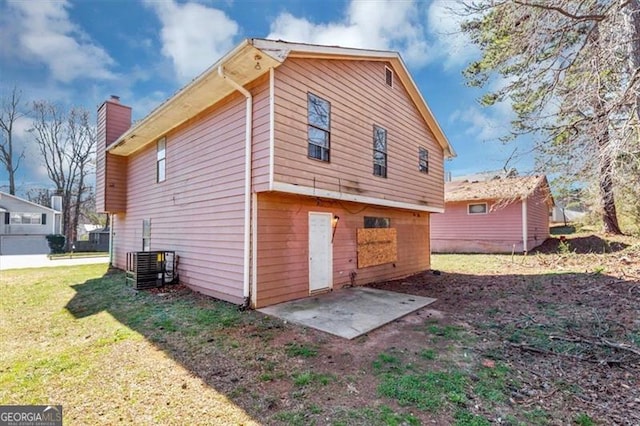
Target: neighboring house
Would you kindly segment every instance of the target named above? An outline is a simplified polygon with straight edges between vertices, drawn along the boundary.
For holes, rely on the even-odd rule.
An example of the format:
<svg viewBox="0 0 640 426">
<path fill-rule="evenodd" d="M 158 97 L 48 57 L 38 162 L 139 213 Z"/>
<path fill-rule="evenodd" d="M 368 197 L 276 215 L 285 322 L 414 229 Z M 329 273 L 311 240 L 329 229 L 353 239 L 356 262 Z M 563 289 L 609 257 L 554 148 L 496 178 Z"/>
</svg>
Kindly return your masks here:
<svg viewBox="0 0 640 426">
<path fill-rule="evenodd" d="M 0 192 L 0 230 L 0 255 L 49 254 L 49 249 L 46 234 L 61 234 L 61 197 L 52 197 L 52 204 L 57 210 L 40 205 L 3 192 Z"/>
<path fill-rule="evenodd" d="M 545 176 L 516 177 L 498 178 L 485 181 L 455 181 L 445 183 L 445 213 L 441 215 L 433 215 L 431 223 L 431 243 L 433 252 L 475 253 L 526 252 L 543 243 L 549 236 L 549 212 L 553 205 L 553 199 Z"/>
<path fill-rule="evenodd" d="M 444 211 L 444 159 L 455 154 L 397 53 L 251 39 L 243 42 L 130 129 L 131 110 L 113 97 L 98 109 L 97 211 L 110 213 L 113 230 L 113 256 L 115 267 L 126 268 L 126 252 L 149 250 L 172 250 L 179 256 L 179 280 L 196 291 L 235 303 L 260 307 L 342 287 L 401 277 L 430 268 L 429 225 L 431 213 Z"/>
<path fill-rule="evenodd" d="M 581 220 L 585 217 L 587 213 L 575 210 L 565 208 L 558 205 L 555 205 L 552 210 L 550 216 L 550 221 L 553 223 L 569 223 Z"/>
</svg>

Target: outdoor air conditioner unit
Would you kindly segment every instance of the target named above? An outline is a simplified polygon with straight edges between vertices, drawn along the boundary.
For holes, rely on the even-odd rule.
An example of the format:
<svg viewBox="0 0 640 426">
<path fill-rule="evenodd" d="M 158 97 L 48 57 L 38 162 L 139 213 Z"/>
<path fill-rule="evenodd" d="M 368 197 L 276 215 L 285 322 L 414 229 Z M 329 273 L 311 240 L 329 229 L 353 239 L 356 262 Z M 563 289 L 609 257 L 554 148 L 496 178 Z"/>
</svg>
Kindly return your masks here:
<svg viewBox="0 0 640 426">
<path fill-rule="evenodd" d="M 177 257 L 174 251 L 151 251 L 147 252 L 127 252 L 126 277 L 126 281 L 136 290 L 159 287 L 168 284 L 176 283 L 177 278 Z"/>
</svg>

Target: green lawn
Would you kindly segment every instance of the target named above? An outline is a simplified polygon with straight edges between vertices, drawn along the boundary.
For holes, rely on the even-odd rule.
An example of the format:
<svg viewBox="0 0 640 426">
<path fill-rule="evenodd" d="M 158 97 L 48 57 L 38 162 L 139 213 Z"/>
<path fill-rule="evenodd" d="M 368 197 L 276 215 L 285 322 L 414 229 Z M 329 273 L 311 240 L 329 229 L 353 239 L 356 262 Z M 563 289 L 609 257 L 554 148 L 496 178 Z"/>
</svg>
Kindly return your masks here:
<svg viewBox="0 0 640 426">
<path fill-rule="evenodd" d="M 51 268 L 4 271 L 0 275 L 0 404 L 62 404 L 65 424 L 114 424 L 120 422 L 140 424 L 249 424 L 253 421 L 244 411 L 229 401 L 226 395 L 209 386 L 182 364 L 169 352 L 161 350 L 153 339 L 165 340 L 172 331 L 180 328 L 183 339 L 174 339 L 175 344 L 181 346 L 196 342 L 200 327 L 216 322 L 218 327 L 234 324 L 240 317 L 238 312 L 228 305 L 211 301 L 197 307 L 194 300 L 169 300 L 165 303 L 147 300 L 154 295 L 136 292 L 124 287 L 122 274 L 104 277 L 105 265 L 89 265 L 69 268 Z"/>
<path fill-rule="evenodd" d="M 136 291 L 126 286 L 123 272 L 107 274 L 106 265 L 96 265 L 1 271 L 0 281 L 0 404 L 62 404 L 65 424 L 131 424 L 408 425 L 430 424 L 485 425 L 501 421 L 514 425 L 599 422 L 617 412 L 622 419 L 640 393 L 639 376 L 588 359 L 612 359 L 637 372 L 640 329 L 633 321 L 640 301 L 635 283 L 614 278 L 636 271 L 637 263 L 620 263 L 621 256 L 638 259 L 638 246 L 631 245 L 626 251 L 607 254 L 555 253 L 529 256 L 491 255 L 433 255 L 433 268 L 443 271 L 441 275 L 423 274 L 397 281 L 395 289 L 439 298 L 422 313 L 411 314 L 369 334 L 349 341 L 262 315 L 194 293 L 180 285 L 159 291 Z M 606 394 L 600 394 L 605 410 L 584 401 L 602 387 L 611 385 Z M 590 336 L 584 341 L 550 339 L 551 335 L 563 337 Z M 571 380 L 555 375 L 561 369 Z"/>
</svg>

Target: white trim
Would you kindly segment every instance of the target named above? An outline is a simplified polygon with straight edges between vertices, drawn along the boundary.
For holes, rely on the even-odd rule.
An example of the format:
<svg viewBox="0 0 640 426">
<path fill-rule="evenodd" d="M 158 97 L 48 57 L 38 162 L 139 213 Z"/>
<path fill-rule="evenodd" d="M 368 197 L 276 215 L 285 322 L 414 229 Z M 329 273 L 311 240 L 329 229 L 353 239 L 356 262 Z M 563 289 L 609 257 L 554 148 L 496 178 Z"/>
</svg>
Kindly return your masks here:
<svg viewBox="0 0 640 426">
<path fill-rule="evenodd" d="M 14 199 L 18 201 L 19 202 L 23 202 L 23 203 L 38 207 L 49 212 L 57 213 L 61 213 L 60 212 L 56 210 L 30 201 L 16 196 L 8 193 L 2 192 L 0 190 L 0 200 L 4 197 L 6 196 Z"/>
<path fill-rule="evenodd" d="M 245 141 L 244 151 L 245 149 L 244 198 L 244 234 L 243 238 L 244 242 L 243 252 L 244 256 L 243 263 L 243 294 L 244 302 L 250 302 L 250 276 L 251 270 L 250 266 L 251 258 L 251 193 L 252 161 L 251 157 L 252 147 L 253 103 L 253 97 L 249 91 L 224 73 L 224 68 L 221 64 L 218 69 L 218 75 L 228 82 L 234 89 L 238 91 L 246 97 Z"/>
<path fill-rule="evenodd" d="M 255 308 L 257 301 L 257 268 L 258 246 L 258 206 L 257 193 L 252 193 L 252 200 L 251 233 L 252 263 L 251 287 L 251 306 Z"/>
<path fill-rule="evenodd" d="M 417 211 L 422 211 L 436 213 L 444 213 L 444 208 L 435 207 L 390 200 L 379 198 L 363 196 L 341 192 L 332 191 L 303 186 L 280 182 L 274 182 L 272 190 L 294 194 L 316 197 L 335 199 L 355 202 L 380 206 L 398 208 Z"/>
<path fill-rule="evenodd" d="M 474 203 L 467 203 L 467 214 L 470 215 L 485 215 L 489 213 L 488 203 L 486 202 L 478 202 Z M 483 212 L 475 213 L 477 212 L 472 212 L 471 213 L 470 208 L 472 205 L 484 205 L 485 207 L 485 211 Z"/>
<path fill-rule="evenodd" d="M 525 254 L 528 250 L 528 229 L 527 200 L 523 198 L 522 203 L 522 227 L 523 247 L 523 251 Z"/>
<path fill-rule="evenodd" d="M 337 56 L 364 57 L 387 58 L 391 59 L 395 58 L 399 58 L 399 54 L 393 51 L 350 48 L 302 43 L 290 42 L 280 40 L 276 40 L 254 38 L 249 41 L 256 48 L 264 51 L 282 52 L 280 55 L 271 55 L 283 60 L 291 53 L 315 54 Z"/>
<path fill-rule="evenodd" d="M 269 182 L 268 186 L 270 191 L 273 190 L 275 159 L 275 75 L 274 68 L 270 68 L 269 75 L 269 147 Z"/>
</svg>

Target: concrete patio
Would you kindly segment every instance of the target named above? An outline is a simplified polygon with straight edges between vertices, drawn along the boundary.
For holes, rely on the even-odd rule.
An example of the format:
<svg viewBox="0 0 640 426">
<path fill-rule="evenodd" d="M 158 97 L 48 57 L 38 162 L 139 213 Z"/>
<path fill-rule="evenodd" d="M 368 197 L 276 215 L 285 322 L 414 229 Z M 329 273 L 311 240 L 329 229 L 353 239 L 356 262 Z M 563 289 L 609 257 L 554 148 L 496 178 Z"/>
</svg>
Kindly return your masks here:
<svg viewBox="0 0 640 426">
<path fill-rule="evenodd" d="M 258 311 L 290 322 L 316 329 L 348 339 L 352 339 L 371 331 L 428 305 L 433 303 L 436 299 L 387 291 L 363 287 L 353 287 L 315 296 L 258 309 Z"/>
</svg>

